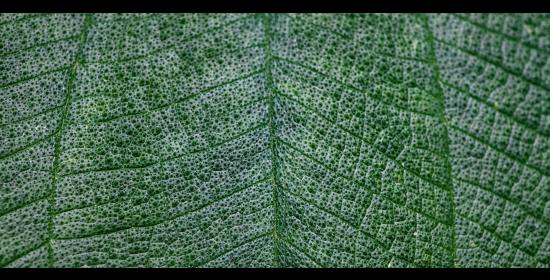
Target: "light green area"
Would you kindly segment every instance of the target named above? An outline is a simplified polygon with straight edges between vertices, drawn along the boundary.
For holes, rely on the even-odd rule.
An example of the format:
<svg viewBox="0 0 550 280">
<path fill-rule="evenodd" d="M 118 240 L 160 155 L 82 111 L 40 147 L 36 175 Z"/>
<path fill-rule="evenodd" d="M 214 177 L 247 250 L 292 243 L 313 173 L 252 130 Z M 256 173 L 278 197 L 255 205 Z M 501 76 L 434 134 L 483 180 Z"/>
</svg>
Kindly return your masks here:
<svg viewBox="0 0 550 280">
<path fill-rule="evenodd" d="M 0 267 L 514 267 L 550 267 L 550 15 L 517 14 L 513 15 L 306 14 L 240 15 L 235 14 L 123 15 L 98 14 L 0 14 Z"/>
</svg>

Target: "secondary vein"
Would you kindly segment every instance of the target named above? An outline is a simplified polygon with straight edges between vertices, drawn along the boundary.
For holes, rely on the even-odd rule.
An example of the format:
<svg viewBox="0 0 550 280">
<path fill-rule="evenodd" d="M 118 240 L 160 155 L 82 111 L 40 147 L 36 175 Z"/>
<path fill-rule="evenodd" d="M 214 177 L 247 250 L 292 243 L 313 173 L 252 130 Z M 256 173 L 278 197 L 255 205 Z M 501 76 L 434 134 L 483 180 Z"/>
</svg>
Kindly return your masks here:
<svg viewBox="0 0 550 280">
<path fill-rule="evenodd" d="M 62 114 L 59 123 L 55 136 L 54 159 L 52 174 L 52 180 L 50 189 L 50 193 L 48 197 L 49 204 L 48 213 L 48 224 L 47 228 L 48 232 L 47 246 L 48 256 L 48 263 L 50 267 L 55 267 L 55 259 L 52 245 L 53 235 L 53 218 L 55 214 L 56 186 L 60 163 L 60 159 L 61 143 L 64 126 L 67 118 L 69 109 L 71 105 L 71 97 L 74 86 L 74 82 L 78 66 L 80 62 L 84 46 L 87 40 L 89 30 L 93 22 L 92 16 L 90 14 L 86 14 L 79 37 L 79 45 L 73 62 L 71 66 L 67 83 L 67 88 L 64 101 Z"/>
<path fill-rule="evenodd" d="M 446 156 L 444 157 L 447 174 L 450 186 L 451 202 L 451 219 L 452 231 L 451 242 L 452 266 L 456 267 L 456 253 L 457 249 L 456 244 L 456 225 L 455 202 L 455 195 L 453 183 L 451 166 L 449 158 L 450 152 L 448 130 L 447 126 L 448 126 L 445 113 L 445 99 L 443 89 L 441 85 L 440 71 L 435 51 L 435 48 L 433 32 L 430 26 L 428 16 L 423 13 L 422 18 L 427 37 L 426 39 L 429 46 L 429 61 L 432 66 L 435 78 L 437 94 L 437 96 L 440 100 L 440 108 L 438 115 L 443 127 L 445 137 L 444 140 L 444 153 Z"/>
</svg>

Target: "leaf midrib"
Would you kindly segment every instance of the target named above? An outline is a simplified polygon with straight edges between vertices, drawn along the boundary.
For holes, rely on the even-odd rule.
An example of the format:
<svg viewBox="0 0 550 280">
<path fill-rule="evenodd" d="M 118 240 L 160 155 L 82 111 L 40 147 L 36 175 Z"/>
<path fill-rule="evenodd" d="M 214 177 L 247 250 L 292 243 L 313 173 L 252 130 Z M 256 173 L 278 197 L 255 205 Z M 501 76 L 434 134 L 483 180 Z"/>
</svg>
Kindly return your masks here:
<svg viewBox="0 0 550 280">
<path fill-rule="evenodd" d="M 276 156 L 277 147 L 275 126 L 274 122 L 275 114 L 274 88 L 271 70 L 273 57 L 271 47 L 271 14 L 261 14 L 264 42 L 263 46 L 265 59 L 264 72 L 267 84 L 268 96 L 268 118 L 269 138 L 269 142 L 271 154 L 271 173 L 272 195 L 273 218 L 272 225 L 273 247 L 273 265 L 276 267 L 280 266 L 280 259 L 278 247 L 278 234 L 277 225 L 279 218 L 278 195 L 278 190 L 279 182 L 277 178 L 277 174 L 278 162 Z"/>
</svg>

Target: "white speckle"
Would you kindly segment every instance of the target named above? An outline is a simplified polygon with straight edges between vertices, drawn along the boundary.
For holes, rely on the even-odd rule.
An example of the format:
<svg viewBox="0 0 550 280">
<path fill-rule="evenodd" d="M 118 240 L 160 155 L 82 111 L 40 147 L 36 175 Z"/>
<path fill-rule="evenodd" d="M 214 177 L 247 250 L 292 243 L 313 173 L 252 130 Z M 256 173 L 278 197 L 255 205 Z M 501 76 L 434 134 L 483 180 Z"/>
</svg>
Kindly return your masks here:
<svg viewBox="0 0 550 280">
<path fill-rule="evenodd" d="M 533 29 L 529 26 L 528 25 L 524 25 L 525 29 L 530 36 L 533 32 Z"/>
<path fill-rule="evenodd" d="M 412 48 L 413 52 L 416 52 L 418 44 L 418 40 L 414 39 L 412 42 Z"/>
</svg>

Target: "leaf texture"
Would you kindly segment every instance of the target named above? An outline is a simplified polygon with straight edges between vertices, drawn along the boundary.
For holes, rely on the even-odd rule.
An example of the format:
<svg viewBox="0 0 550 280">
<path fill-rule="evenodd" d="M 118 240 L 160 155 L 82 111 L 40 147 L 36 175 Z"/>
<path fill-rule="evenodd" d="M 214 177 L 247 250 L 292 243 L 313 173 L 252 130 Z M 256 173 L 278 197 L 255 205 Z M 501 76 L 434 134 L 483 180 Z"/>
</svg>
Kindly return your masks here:
<svg viewBox="0 0 550 280">
<path fill-rule="evenodd" d="M 550 16 L 541 14 L 177 14 L 0 14 L 0 230 L 0 267 L 550 267 Z"/>
</svg>

